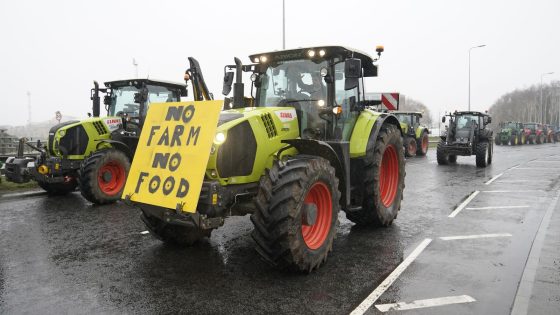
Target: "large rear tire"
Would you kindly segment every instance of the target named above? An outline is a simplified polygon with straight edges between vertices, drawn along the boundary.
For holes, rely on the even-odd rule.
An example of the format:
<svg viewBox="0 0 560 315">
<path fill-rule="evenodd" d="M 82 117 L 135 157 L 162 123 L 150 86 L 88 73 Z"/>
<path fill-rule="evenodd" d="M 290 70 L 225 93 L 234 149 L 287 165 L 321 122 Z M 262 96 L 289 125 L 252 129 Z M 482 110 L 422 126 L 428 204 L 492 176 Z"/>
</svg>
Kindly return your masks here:
<svg viewBox="0 0 560 315">
<path fill-rule="evenodd" d="M 448 158 L 449 163 L 456 163 L 457 161 L 457 155 L 449 155 Z"/>
<path fill-rule="evenodd" d="M 446 153 L 444 148 L 443 147 L 444 144 L 442 139 L 438 144 L 437 149 L 437 161 L 439 165 L 447 165 L 451 162 L 449 158 L 451 157 Z"/>
<path fill-rule="evenodd" d="M 55 196 L 65 195 L 74 191 L 75 191 L 78 184 L 75 178 L 71 177 L 67 177 L 64 182 L 60 183 L 51 183 L 40 181 L 37 182 L 40 187 L 46 191 L 48 195 Z"/>
<path fill-rule="evenodd" d="M 490 150 L 490 146 L 489 144 L 485 142 L 481 142 L 476 145 L 476 151 L 475 149 L 476 159 L 476 166 L 479 167 L 486 167 L 489 163 L 489 159 L 491 163 Z"/>
<path fill-rule="evenodd" d="M 121 198 L 122 193 L 130 167 L 130 162 L 127 156 L 123 152 L 113 149 L 97 151 L 83 161 L 80 171 L 80 188 L 82 196 L 92 203 L 99 204 L 106 204 L 115 202 Z"/>
<path fill-rule="evenodd" d="M 421 156 L 425 156 L 427 154 L 429 147 L 429 139 L 428 132 L 424 131 L 422 134 L 422 135 L 418 140 L 417 147 L 418 145 L 417 155 Z"/>
<path fill-rule="evenodd" d="M 338 213 L 340 209 L 340 194 L 334 169 L 326 159 L 307 156 L 300 156 L 282 163 L 275 163 L 271 169 L 261 179 L 257 196 L 255 200 L 256 212 L 250 216 L 255 228 L 251 235 L 256 243 L 256 250 L 266 261 L 279 268 L 288 268 L 300 271 L 311 272 L 325 262 L 332 246 L 338 224 Z"/>
<path fill-rule="evenodd" d="M 388 124 L 382 127 L 376 139 L 371 136 L 368 143 L 364 165 L 364 195 L 361 209 L 347 212 L 346 215 L 349 220 L 359 225 L 366 225 L 389 226 L 397 216 L 403 196 L 405 174 L 405 167 L 404 154 L 402 151 L 401 139 L 399 130 L 393 125 Z"/>
</svg>

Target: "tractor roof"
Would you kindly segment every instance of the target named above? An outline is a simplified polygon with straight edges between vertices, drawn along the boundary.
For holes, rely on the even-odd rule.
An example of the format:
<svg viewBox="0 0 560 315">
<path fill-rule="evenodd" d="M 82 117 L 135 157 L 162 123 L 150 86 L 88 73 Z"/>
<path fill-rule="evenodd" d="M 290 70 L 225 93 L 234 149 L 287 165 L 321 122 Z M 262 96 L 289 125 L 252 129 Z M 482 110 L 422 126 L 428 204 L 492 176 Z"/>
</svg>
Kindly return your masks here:
<svg viewBox="0 0 560 315">
<path fill-rule="evenodd" d="M 169 81 L 150 79 L 145 79 L 129 79 L 123 80 L 109 81 L 104 83 L 106 87 L 120 87 L 132 85 L 138 85 L 141 83 L 145 83 L 150 85 L 161 86 L 169 88 L 176 89 L 186 90 L 186 84 L 182 83 L 178 83 Z"/>
<path fill-rule="evenodd" d="M 422 117 L 423 113 L 418 111 L 391 111 L 392 114 L 405 114 L 420 115 L 418 116 Z"/>
<path fill-rule="evenodd" d="M 452 114 L 454 115 L 465 115 L 482 116 L 486 116 L 488 117 L 491 116 L 485 113 L 474 111 L 457 111 Z"/>
<path fill-rule="evenodd" d="M 274 62 L 292 60 L 310 59 L 315 60 L 337 57 L 342 59 L 353 58 L 359 58 L 362 62 L 362 66 L 364 69 L 364 76 L 366 77 L 377 76 L 377 66 L 373 64 L 373 58 L 368 54 L 355 49 L 341 46 L 317 46 L 315 47 L 300 48 L 288 50 L 283 50 L 261 53 L 249 55 L 249 57 L 253 62 L 256 58 L 260 58 L 266 56 L 268 62 Z M 308 52 L 310 51 L 314 51 L 314 57 L 309 57 Z M 319 53 L 322 49 L 325 53 L 324 56 L 320 56 Z"/>
</svg>

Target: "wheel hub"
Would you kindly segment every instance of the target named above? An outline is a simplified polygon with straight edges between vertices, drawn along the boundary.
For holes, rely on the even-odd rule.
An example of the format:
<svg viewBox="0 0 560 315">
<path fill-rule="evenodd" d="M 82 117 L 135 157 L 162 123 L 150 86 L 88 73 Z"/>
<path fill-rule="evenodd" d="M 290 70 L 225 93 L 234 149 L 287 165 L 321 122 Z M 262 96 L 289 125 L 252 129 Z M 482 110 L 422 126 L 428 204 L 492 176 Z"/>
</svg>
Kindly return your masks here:
<svg viewBox="0 0 560 315">
<path fill-rule="evenodd" d="M 107 171 L 103 172 L 103 173 L 102 177 L 105 182 L 110 182 L 111 178 L 112 180 L 112 175 L 110 171 Z"/>
<path fill-rule="evenodd" d="M 302 221 L 301 230 L 304 242 L 305 242 L 308 248 L 314 250 L 320 248 L 326 240 L 331 228 L 332 222 L 332 200 L 331 191 L 325 183 L 321 182 L 316 182 L 311 187 L 305 198 L 302 210 Z"/>
</svg>

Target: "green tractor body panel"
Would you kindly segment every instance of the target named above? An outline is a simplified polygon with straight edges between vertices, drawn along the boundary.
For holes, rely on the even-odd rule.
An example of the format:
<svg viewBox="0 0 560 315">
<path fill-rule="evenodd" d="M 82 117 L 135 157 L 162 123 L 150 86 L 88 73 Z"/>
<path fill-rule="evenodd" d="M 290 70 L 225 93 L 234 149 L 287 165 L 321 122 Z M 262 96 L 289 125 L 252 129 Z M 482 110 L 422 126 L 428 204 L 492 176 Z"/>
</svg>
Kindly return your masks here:
<svg viewBox="0 0 560 315">
<path fill-rule="evenodd" d="M 403 133 L 403 134 L 407 134 L 408 132 L 409 125 L 405 122 L 400 122 L 401 129 Z"/>
<path fill-rule="evenodd" d="M 54 126 L 49 133 L 49 137 L 47 145 L 49 152 L 51 156 L 63 157 L 70 160 L 81 160 L 97 150 L 111 147 L 112 146 L 108 143 L 99 140 L 107 140 L 111 138 L 111 132 L 117 129 L 122 125 L 122 121 L 121 117 L 106 117 L 102 118 L 96 117 L 77 122 Z"/>
<path fill-rule="evenodd" d="M 425 132 L 429 133 L 429 131 L 426 127 L 422 126 L 420 126 L 416 128 L 415 134 L 417 139 L 421 139 L 420 138 L 423 134 Z"/>
<path fill-rule="evenodd" d="M 296 113 L 293 108 L 279 107 L 250 107 L 252 108 L 225 110 L 221 114 L 217 133 L 225 134 L 225 141 L 219 145 L 215 143 L 208 162 L 206 176 L 211 179 L 217 180 L 224 186 L 231 184 L 242 184 L 258 182 L 265 170 L 272 167 L 274 157 L 278 151 L 288 145 L 283 140 L 295 139 L 299 137 L 299 129 Z M 288 154 L 293 155 L 297 152 L 293 149 L 283 151 L 281 156 Z M 235 163 L 231 161 L 240 161 Z"/>
<path fill-rule="evenodd" d="M 352 133 L 350 140 L 350 157 L 353 158 L 361 157 L 365 156 L 368 140 L 374 125 L 376 121 L 379 117 L 381 113 L 368 110 L 363 110 L 360 114 L 357 120 Z"/>
<path fill-rule="evenodd" d="M 503 142 L 507 142 L 510 140 L 512 133 L 512 129 L 508 128 L 504 128 L 500 131 L 499 135 L 500 141 Z"/>
</svg>

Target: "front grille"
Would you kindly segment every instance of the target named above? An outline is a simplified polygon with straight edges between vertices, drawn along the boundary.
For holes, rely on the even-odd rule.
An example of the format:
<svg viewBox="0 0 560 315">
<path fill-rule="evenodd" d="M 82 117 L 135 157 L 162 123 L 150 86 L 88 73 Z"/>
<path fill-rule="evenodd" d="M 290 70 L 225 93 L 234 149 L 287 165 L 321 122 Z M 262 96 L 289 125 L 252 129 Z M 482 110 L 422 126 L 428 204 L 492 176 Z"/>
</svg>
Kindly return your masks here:
<svg viewBox="0 0 560 315">
<path fill-rule="evenodd" d="M 248 120 L 241 123 L 228 130 L 226 142 L 219 147 L 217 154 L 217 169 L 220 177 L 225 178 L 236 176 L 246 176 L 252 173 L 257 148 L 256 140 Z M 243 146 L 239 144 L 243 142 Z"/>
<path fill-rule="evenodd" d="M 63 156 L 68 155 L 83 155 L 87 149 L 89 138 L 83 126 L 79 125 L 74 127 L 67 129 L 64 137 L 62 137 L 58 146 L 59 149 Z"/>
<path fill-rule="evenodd" d="M 100 121 L 94 121 L 93 124 L 97 132 L 100 136 L 108 133 L 108 131 L 105 127 L 103 123 Z"/>
<path fill-rule="evenodd" d="M 261 118 L 265 127 L 268 137 L 271 138 L 275 137 L 279 134 L 277 134 L 277 130 L 270 113 L 266 113 L 262 115 L 261 114 Z"/>
</svg>

